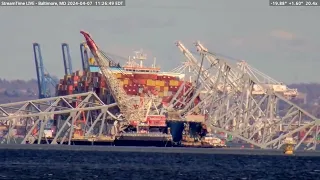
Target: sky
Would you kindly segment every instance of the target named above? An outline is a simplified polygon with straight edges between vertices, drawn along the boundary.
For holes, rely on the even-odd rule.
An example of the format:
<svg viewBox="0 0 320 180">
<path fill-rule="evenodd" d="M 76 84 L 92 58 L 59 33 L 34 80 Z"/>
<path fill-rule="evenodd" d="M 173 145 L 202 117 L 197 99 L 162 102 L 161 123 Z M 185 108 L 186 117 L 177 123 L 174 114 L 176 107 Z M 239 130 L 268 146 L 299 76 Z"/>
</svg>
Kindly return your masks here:
<svg viewBox="0 0 320 180">
<path fill-rule="evenodd" d="M 207 47 L 210 51 L 246 61 L 252 66 L 279 81 L 287 83 L 312 82 L 320 82 L 320 42 L 319 7 L 275 7 L 269 6 L 268 0 L 244 0 L 240 1 L 214 0 L 126 0 L 126 6 L 122 7 L 0 7 L 0 20 L 1 24 L 0 33 L 0 51 L 1 55 L 0 62 L 0 78 L 28 80 L 36 76 L 32 47 L 32 43 L 36 42 L 40 44 L 45 67 L 50 74 L 62 78 L 64 73 L 61 49 L 61 43 L 69 43 L 74 70 L 81 70 L 81 65 L 79 44 L 85 40 L 79 31 L 83 30 L 88 31 L 101 49 L 108 53 L 124 57 L 132 55 L 135 50 L 143 49 L 147 54 L 151 65 L 153 57 L 157 57 L 157 63 L 164 70 L 172 70 L 183 61 L 184 57 L 174 43 L 179 40 L 191 51 L 195 52 L 194 42 L 198 40 Z"/>
</svg>

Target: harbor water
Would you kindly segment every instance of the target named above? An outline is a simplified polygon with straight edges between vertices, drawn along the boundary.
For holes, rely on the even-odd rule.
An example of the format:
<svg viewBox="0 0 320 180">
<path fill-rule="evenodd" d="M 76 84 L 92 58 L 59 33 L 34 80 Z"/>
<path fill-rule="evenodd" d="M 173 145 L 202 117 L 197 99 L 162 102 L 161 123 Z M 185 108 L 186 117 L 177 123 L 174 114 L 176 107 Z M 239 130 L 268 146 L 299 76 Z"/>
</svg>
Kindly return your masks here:
<svg viewBox="0 0 320 180">
<path fill-rule="evenodd" d="M 148 180 L 152 179 L 179 180 L 206 179 L 219 179 L 223 180 L 232 179 L 273 179 L 277 180 L 286 179 L 308 179 L 312 180 L 319 179 L 320 175 L 320 157 L 294 156 L 251 155 L 211 154 L 171 153 L 141 152 L 107 152 L 103 151 L 59 150 L 1 149 L 0 170 L 0 179 L 16 180 L 29 179 L 53 179 L 57 180 L 64 179 L 84 180 L 95 179 L 106 179 L 110 180 L 115 179 Z"/>
</svg>

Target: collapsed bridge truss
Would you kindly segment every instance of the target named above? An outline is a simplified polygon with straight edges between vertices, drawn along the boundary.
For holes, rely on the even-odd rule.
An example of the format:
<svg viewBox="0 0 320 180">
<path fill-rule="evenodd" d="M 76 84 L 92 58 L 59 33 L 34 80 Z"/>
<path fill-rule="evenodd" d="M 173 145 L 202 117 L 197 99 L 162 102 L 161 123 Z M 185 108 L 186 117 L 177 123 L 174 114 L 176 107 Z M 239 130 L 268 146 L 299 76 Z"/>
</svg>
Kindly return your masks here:
<svg viewBox="0 0 320 180">
<path fill-rule="evenodd" d="M 181 42 L 177 42 L 176 44 L 187 59 L 183 66 L 174 70 L 179 71 L 184 71 L 187 69 L 195 74 L 199 74 L 195 81 L 199 81 L 203 84 L 202 89 L 198 89 L 197 93 L 202 96 L 202 101 L 191 109 L 188 113 L 192 113 L 193 109 L 199 108 L 207 114 L 206 124 L 210 130 L 218 132 L 224 132 L 231 135 L 236 138 L 262 148 L 273 148 L 278 149 L 283 146 L 284 141 L 287 137 L 292 138 L 296 141 L 295 149 L 302 148 L 310 150 L 315 150 L 319 142 L 320 120 L 287 99 L 296 95 L 296 91 L 281 85 L 279 89 L 279 84 L 266 84 L 261 82 L 258 78 L 248 71 L 244 71 L 238 66 L 210 52 L 198 42 L 194 43 L 201 56 L 201 63 L 183 46 Z M 205 58 L 207 66 L 203 63 Z"/>
<path fill-rule="evenodd" d="M 288 100 L 286 91 L 278 91 L 272 86 L 261 82 L 253 75 L 224 59 L 210 52 L 198 42 L 194 44 L 202 58 L 199 62 L 180 42 L 176 44 L 187 59 L 184 65 L 191 71 L 194 89 L 191 96 L 178 99 L 173 98 L 168 106 L 175 107 L 179 104 L 185 104 L 179 109 L 180 116 L 185 118 L 189 115 L 200 114 L 205 116 L 204 122 L 209 130 L 219 132 L 224 132 L 238 139 L 261 148 L 279 148 L 283 145 L 285 137 L 292 137 L 296 142 L 295 149 L 304 148 L 308 150 L 315 150 L 319 141 L 320 127 L 320 120 L 315 117 Z M 78 136 L 87 139 L 94 137 L 114 137 L 118 132 L 121 119 L 116 103 L 105 105 L 94 92 L 84 93 L 50 98 L 4 104 L 0 104 L 0 126 L 9 128 L 2 135 L 1 143 L 36 143 L 40 144 L 45 136 L 47 123 L 52 122 L 56 130 L 51 139 L 46 143 L 57 144 L 71 144 L 77 130 L 85 133 Z M 197 103 L 192 103 L 199 95 L 201 100 Z M 183 83 L 178 92 L 183 91 L 186 83 Z M 21 132 L 16 133 L 12 133 L 18 126 Z M 188 102 L 182 101 L 189 98 Z"/>
<path fill-rule="evenodd" d="M 8 130 L 4 133 L 3 132 L 1 143 L 17 143 L 21 144 L 32 143 L 30 144 L 36 143 L 40 144 L 42 139 L 45 138 L 46 129 L 46 125 L 51 122 L 56 129 L 55 133 L 52 135 L 53 139 L 47 142 L 53 144 L 62 143 L 68 143 L 70 146 L 75 131 L 80 130 L 84 133 L 84 138 L 88 138 L 93 136 L 100 137 L 106 135 L 111 136 L 117 133 L 115 128 L 116 124 L 114 120 L 118 119 L 116 115 L 117 110 L 114 110 L 115 104 L 106 105 L 100 100 L 96 94 L 92 92 L 63 96 L 14 103 L 2 104 L 0 106 L 0 122 L 2 126 L 7 126 Z M 16 132 L 13 136 L 12 130 L 19 128 L 21 132 Z"/>
</svg>

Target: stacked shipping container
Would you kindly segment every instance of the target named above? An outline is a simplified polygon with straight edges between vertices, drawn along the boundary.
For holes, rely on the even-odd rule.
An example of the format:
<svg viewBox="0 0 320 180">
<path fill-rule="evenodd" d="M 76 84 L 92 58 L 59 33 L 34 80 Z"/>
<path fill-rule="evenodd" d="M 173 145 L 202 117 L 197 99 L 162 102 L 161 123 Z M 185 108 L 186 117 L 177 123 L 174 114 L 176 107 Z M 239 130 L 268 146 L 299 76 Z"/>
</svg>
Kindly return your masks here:
<svg viewBox="0 0 320 180">
<path fill-rule="evenodd" d="M 182 83 L 180 77 L 153 73 L 155 74 L 135 73 L 127 72 L 123 73 L 119 73 L 119 70 L 114 72 L 115 77 L 119 80 L 119 82 L 128 95 L 142 95 L 145 93 L 150 92 L 157 95 L 162 98 L 164 102 L 170 101 L 170 96 L 174 95 L 178 91 L 179 87 Z M 106 103 L 112 103 L 108 101 L 109 93 L 108 89 L 107 84 L 102 74 L 98 72 L 93 72 L 77 71 L 71 75 L 66 75 L 60 82 L 57 86 L 56 93 L 59 96 L 67 95 L 92 91 L 96 92 L 100 99 Z M 148 123 L 150 127 L 162 127 L 166 126 L 165 118 L 158 116 L 160 117 L 148 117 Z"/>
<path fill-rule="evenodd" d="M 176 93 L 182 83 L 179 77 L 165 75 L 155 74 L 124 73 L 115 73 L 114 74 L 128 95 L 140 95 L 149 92 L 156 94 L 164 100 Z M 64 79 L 61 79 L 56 91 L 58 96 L 66 95 L 85 92 L 92 91 L 96 92 L 99 97 L 104 101 L 106 101 L 108 92 L 107 84 L 105 80 L 99 72 L 89 72 L 77 71 L 71 75 L 64 76 Z"/>
</svg>

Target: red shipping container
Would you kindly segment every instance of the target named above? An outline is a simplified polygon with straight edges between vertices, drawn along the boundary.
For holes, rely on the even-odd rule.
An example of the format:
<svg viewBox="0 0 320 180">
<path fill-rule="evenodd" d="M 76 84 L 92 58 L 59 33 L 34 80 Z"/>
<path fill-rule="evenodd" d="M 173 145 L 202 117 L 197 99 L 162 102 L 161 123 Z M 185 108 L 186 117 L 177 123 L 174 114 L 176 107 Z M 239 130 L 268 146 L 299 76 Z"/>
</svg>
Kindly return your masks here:
<svg viewBox="0 0 320 180">
<path fill-rule="evenodd" d="M 146 86 L 149 91 L 151 91 L 155 90 L 155 87 L 153 86 Z"/>
<path fill-rule="evenodd" d="M 159 75 L 156 74 L 149 74 L 148 77 L 148 79 L 157 80 L 157 76 Z"/>
<path fill-rule="evenodd" d="M 147 80 L 145 79 L 136 79 L 136 84 L 143 85 L 145 85 L 147 82 Z"/>
<path fill-rule="evenodd" d="M 132 74 L 124 74 L 123 77 L 126 78 L 132 78 L 130 79 L 134 78 L 134 75 Z"/>
<path fill-rule="evenodd" d="M 145 79 L 145 74 L 134 74 L 134 78 L 137 79 Z"/>
<path fill-rule="evenodd" d="M 177 92 L 179 88 L 176 86 L 169 86 L 169 91 Z"/>
<path fill-rule="evenodd" d="M 104 81 L 100 81 L 100 87 L 106 87 L 106 82 Z"/>
<path fill-rule="evenodd" d="M 172 80 L 172 76 L 166 76 L 166 80 Z"/>
<path fill-rule="evenodd" d="M 166 126 L 166 117 L 162 115 L 150 115 L 147 117 L 147 121 L 149 125 L 149 126 L 164 127 Z"/>
<path fill-rule="evenodd" d="M 130 85 L 132 86 L 129 86 L 125 87 L 125 91 L 126 91 L 128 95 L 137 95 L 138 91 L 138 87 L 136 86 Z"/>
<path fill-rule="evenodd" d="M 300 139 L 301 139 L 306 135 L 306 131 L 301 131 L 300 134 Z"/>
<path fill-rule="evenodd" d="M 170 102 L 173 96 L 166 96 L 162 98 L 162 102 L 166 102 L 166 103 Z"/>
<path fill-rule="evenodd" d="M 135 126 L 137 126 L 138 122 L 138 121 L 131 120 L 130 123 L 130 125 Z"/>
<path fill-rule="evenodd" d="M 72 91 L 71 90 L 73 91 L 73 85 L 69 85 L 68 87 L 68 91 Z"/>
<path fill-rule="evenodd" d="M 79 80 L 79 76 L 73 76 L 73 81 L 78 81 Z"/>
<path fill-rule="evenodd" d="M 164 82 L 164 86 L 169 86 L 169 80 L 165 80 Z"/>
</svg>

